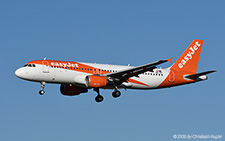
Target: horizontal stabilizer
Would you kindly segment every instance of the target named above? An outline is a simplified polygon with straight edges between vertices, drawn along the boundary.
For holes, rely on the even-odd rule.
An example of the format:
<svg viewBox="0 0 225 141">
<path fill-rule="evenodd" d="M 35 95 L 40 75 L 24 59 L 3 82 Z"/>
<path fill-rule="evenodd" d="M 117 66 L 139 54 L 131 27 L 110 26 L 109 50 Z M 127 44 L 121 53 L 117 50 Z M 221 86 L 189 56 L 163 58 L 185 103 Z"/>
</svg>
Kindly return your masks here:
<svg viewBox="0 0 225 141">
<path fill-rule="evenodd" d="M 191 75 L 188 75 L 184 77 L 188 79 L 193 79 L 194 80 L 200 77 L 201 76 L 206 75 L 217 71 L 215 70 L 211 70 L 213 71 L 208 71 L 204 72 Z"/>
</svg>

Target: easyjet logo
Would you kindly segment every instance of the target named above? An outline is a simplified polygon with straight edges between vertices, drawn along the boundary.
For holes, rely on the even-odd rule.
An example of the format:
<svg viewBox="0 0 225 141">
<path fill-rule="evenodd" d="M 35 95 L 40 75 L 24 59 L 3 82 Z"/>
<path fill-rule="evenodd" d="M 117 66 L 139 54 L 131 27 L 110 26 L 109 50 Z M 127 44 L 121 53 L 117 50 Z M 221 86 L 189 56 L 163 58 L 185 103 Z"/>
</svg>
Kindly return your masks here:
<svg viewBox="0 0 225 141">
<path fill-rule="evenodd" d="M 195 42 L 195 45 L 194 46 L 189 48 L 189 51 L 181 61 L 178 65 L 179 68 L 183 68 L 187 62 L 193 58 L 193 56 L 198 49 L 198 48 L 202 45 L 198 43 L 200 42 Z"/>
<path fill-rule="evenodd" d="M 79 67 L 78 64 L 74 63 L 68 63 L 70 62 L 66 63 L 52 62 L 51 61 L 51 65 L 54 66 L 68 67 Z"/>
</svg>

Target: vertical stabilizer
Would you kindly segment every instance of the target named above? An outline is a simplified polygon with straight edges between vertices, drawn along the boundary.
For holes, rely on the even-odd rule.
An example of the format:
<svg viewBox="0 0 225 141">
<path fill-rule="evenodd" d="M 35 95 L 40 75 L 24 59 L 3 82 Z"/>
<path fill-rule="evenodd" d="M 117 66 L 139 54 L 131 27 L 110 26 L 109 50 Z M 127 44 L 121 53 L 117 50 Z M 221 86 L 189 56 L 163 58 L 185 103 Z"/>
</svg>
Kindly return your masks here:
<svg viewBox="0 0 225 141">
<path fill-rule="evenodd" d="M 194 40 L 188 47 L 175 63 L 174 63 L 170 69 L 176 71 L 183 71 L 196 73 L 197 68 L 199 60 L 202 47 L 203 43 L 203 40 Z"/>
</svg>

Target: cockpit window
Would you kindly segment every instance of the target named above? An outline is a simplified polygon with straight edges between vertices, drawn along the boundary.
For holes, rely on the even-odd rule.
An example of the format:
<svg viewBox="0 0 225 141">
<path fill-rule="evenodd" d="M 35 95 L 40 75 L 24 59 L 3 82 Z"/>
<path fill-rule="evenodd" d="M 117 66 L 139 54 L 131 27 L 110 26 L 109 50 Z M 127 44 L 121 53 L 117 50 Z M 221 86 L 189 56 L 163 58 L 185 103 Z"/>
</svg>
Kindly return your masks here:
<svg viewBox="0 0 225 141">
<path fill-rule="evenodd" d="M 26 64 L 22 67 L 36 67 L 36 65 L 34 64 Z"/>
</svg>

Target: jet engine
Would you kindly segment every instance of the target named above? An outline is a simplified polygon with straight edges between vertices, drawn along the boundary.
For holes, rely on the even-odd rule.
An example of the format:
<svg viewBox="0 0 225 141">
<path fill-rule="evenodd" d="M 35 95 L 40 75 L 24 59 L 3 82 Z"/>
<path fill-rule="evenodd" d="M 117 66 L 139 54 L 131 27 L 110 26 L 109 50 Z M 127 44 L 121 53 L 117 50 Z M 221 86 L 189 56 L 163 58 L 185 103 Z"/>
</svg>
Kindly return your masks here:
<svg viewBox="0 0 225 141">
<path fill-rule="evenodd" d="M 93 88 L 98 88 L 105 87 L 107 84 L 107 77 L 103 76 L 90 76 L 92 75 L 86 77 L 87 86 Z"/>
<path fill-rule="evenodd" d="M 74 78 L 74 80 L 77 86 L 78 85 L 82 87 L 93 88 L 98 88 L 105 87 L 108 83 L 107 77 L 103 76 L 85 75 L 87 76 L 83 75 L 78 75 L 78 76 Z"/>
<path fill-rule="evenodd" d="M 79 95 L 80 93 L 84 93 L 88 92 L 88 89 L 86 88 L 79 87 L 74 85 L 66 84 L 61 84 L 60 88 L 60 92 L 64 95 L 69 96 Z"/>
</svg>

